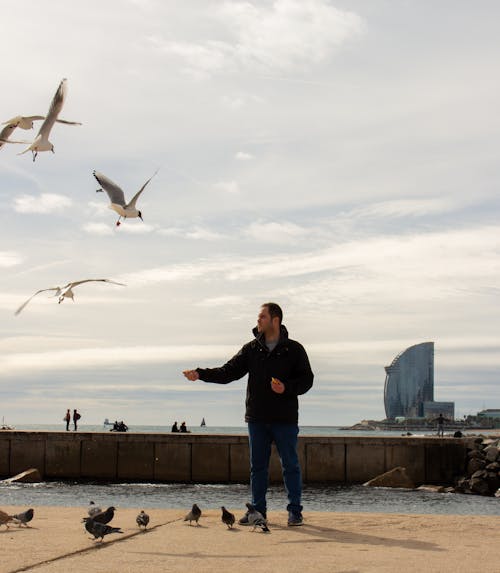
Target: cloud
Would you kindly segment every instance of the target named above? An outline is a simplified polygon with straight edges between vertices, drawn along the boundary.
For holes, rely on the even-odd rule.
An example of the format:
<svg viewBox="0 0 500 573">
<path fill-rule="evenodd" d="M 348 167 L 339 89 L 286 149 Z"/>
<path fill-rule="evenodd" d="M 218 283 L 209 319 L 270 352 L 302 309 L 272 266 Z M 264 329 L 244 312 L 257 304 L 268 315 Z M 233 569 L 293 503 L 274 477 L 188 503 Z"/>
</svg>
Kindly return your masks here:
<svg viewBox="0 0 500 573">
<path fill-rule="evenodd" d="M 83 225 L 83 230 L 88 233 L 91 234 L 103 236 L 113 235 L 114 233 L 113 227 L 109 224 L 103 223 L 94 223 L 90 222 Z"/>
<path fill-rule="evenodd" d="M 58 350 L 38 352 L 13 353 L 9 355 L 0 357 L 0 369 L 3 374 L 27 371 L 90 369 L 95 367 L 116 366 L 122 367 L 126 365 L 160 363 L 158 364 L 174 363 L 191 360 L 194 355 L 200 360 L 209 359 L 223 359 L 235 352 L 235 346 L 211 345 L 204 346 L 134 346 L 130 347 L 86 348 Z"/>
<path fill-rule="evenodd" d="M 165 228 L 158 230 L 158 233 L 165 236 L 175 237 L 179 237 L 194 240 L 204 240 L 211 241 L 223 239 L 225 235 L 207 228 L 197 227 L 189 228 L 171 227 L 169 228 Z"/>
<path fill-rule="evenodd" d="M 270 5 L 256 5 L 249 2 L 225 2 L 215 10 L 211 17 L 222 27 L 221 35 L 225 40 L 207 40 L 201 43 L 165 40 L 158 35 L 150 37 L 149 42 L 162 52 L 180 58 L 185 64 L 185 72 L 197 79 L 208 77 L 222 70 L 239 70 L 243 68 L 264 71 L 285 71 L 319 63 L 328 58 L 334 50 L 352 38 L 360 35 L 364 27 L 361 18 L 355 13 L 334 8 L 327 0 L 276 0 Z"/>
<path fill-rule="evenodd" d="M 291 222 L 280 222 L 272 221 L 268 222 L 262 221 L 257 221 L 252 223 L 242 231 L 244 235 L 254 240 L 275 244 L 289 244 L 301 239 L 310 232 L 307 229 Z"/>
<path fill-rule="evenodd" d="M 203 299 L 196 303 L 197 306 L 210 308 L 219 307 L 237 306 L 240 307 L 245 304 L 245 298 L 237 295 L 229 295 L 227 296 L 222 296 L 210 298 Z"/>
<path fill-rule="evenodd" d="M 63 211 L 72 204 L 71 199 L 62 195 L 51 193 L 42 193 L 38 196 L 30 195 L 23 195 L 14 199 L 13 207 L 16 212 L 23 213 L 34 213 L 45 214 Z"/>
<path fill-rule="evenodd" d="M 14 252 L 4 251 L 0 251 L 0 267 L 9 268 L 18 265 L 22 263 L 24 259 L 20 254 Z"/>
<path fill-rule="evenodd" d="M 358 218 L 362 217 L 371 218 L 392 218 L 412 216 L 418 217 L 444 213 L 463 208 L 464 204 L 447 197 L 438 197 L 436 198 L 427 198 L 399 199 L 374 203 L 364 207 L 354 209 L 346 214 L 347 217 L 351 217 Z"/>
<path fill-rule="evenodd" d="M 245 152 L 240 151 L 235 154 L 235 159 L 242 161 L 247 161 L 253 159 L 254 157 L 252 154 Z"/>
<path fill-rule="evenodd" d="M 221 191 L 228 194 L 236 194 L 240 193 L 240 189 L 238 183 L 235 181 L 222 181 L 217 183 L 213 184 L 213 186 L 216 190 Z"/>
</svg>

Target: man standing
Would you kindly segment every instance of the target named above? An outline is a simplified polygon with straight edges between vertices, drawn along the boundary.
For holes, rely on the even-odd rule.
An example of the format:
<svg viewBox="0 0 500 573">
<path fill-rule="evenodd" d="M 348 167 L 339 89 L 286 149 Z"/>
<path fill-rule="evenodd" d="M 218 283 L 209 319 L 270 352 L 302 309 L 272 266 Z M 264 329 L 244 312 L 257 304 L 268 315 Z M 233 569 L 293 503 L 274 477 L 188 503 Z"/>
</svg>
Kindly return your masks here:
<svg viewBox="0 0 500 573">
<path fill-rule="evenodd" d="M 182 372 L 190 381 L 199 380 L 223 384 L 239 379 L 248 373 L 245 420 L 248 424 L 250 453 L 252 505 L 266 517 L 266 502 L 271 444 L 275 442 L 281 461 L 284 482 L 288 497 L 288 525 L 293 526 L 303 524 L 301 499 L 302 489 L 301 471 L 297 453 L 298 421 L 298 396 L 307 392 L 313 385 L 313 375 L 306 352 L 301 344 L 288 338 L 288 331 L 282 323 L 282 309 L 275 303 L 266 303 L 261 306 L 256 326 L 253 330 L 255 339 L 244 345 L 238 353 L 220 368 L 199 368 Z M 248 525 L 248 512 L 238 521 L 242 525 Z"/>
<path fill-rule="evenodd" d="M 73 411 L 73 415 L 74 431 L 77 431 L 77 427 L 78 421 L 81 417 L 81 415 L 75 408 Z"/>
</svg>

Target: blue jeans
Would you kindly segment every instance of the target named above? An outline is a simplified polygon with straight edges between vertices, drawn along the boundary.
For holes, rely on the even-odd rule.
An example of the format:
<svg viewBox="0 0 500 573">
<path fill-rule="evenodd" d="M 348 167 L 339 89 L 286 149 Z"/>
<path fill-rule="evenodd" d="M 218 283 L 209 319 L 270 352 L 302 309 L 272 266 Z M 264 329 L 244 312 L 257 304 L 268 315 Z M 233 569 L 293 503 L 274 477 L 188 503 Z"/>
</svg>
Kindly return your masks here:
<svg viewBox="0 0 500 573">
<path fill-rule="evenodd" d="M 299 429 L 297 424 L 250 422 L 248 424 L 250 453 L 252 502 L 258 511 L 265 512 L 267 508 L 266 497 L 269 474 L 269 465 L 271 453 L 271 443 L 275 442 L 279 455 L 281 463 L 284 483 L 289 503 L 286 510 L 298 513 L 302 512 L 301 498 L 302 488 L 301 471 L 297 451 L 297 440 Z"/>
</svg>

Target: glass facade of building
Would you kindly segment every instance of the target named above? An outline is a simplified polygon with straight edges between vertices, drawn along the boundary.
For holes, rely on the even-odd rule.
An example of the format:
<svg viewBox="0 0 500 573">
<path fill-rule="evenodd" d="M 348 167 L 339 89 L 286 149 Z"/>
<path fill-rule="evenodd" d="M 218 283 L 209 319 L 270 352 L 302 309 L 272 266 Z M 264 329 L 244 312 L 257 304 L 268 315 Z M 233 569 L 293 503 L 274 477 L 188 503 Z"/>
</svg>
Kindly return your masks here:
<svg viewBox="0 0 500 573">
<path fill-rule="evenodd" d="M 398 417 L 405 417 L 409 418 L 424 417 L 424 402 L 432 402 L 434 397 L 434 342 L 426 342 L 410 347 L 398 355 L 389 366 L 385 367 L 386 375 L 384 393 L 384 401 L 387 420 Z"/>
</svg>

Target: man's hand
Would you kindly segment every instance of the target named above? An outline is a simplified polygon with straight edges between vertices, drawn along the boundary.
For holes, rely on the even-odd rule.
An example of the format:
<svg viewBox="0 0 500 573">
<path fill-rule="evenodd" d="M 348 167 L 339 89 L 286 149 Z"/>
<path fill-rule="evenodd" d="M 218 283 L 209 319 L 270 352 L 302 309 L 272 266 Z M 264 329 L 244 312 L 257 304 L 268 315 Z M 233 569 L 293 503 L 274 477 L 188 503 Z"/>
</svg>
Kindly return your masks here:
<svg viewBox="0 0 500 573">
<path fill-rule="evenodd" d="M 273 377 L 271 380 L 271 388 L 275 393 L 279 394 L 283 394 L 285 390 L 285 386 L 283 382 L 282 382 L 278 379 Z"/>
<path fill-rule="evenodd" d="M 195 381 L 199 379 L 199 375 L 197 371 L 195 370 L 187 370 L 183 371 L 183 373 L 186 378 L 191 381 Z"/>
</svg>

